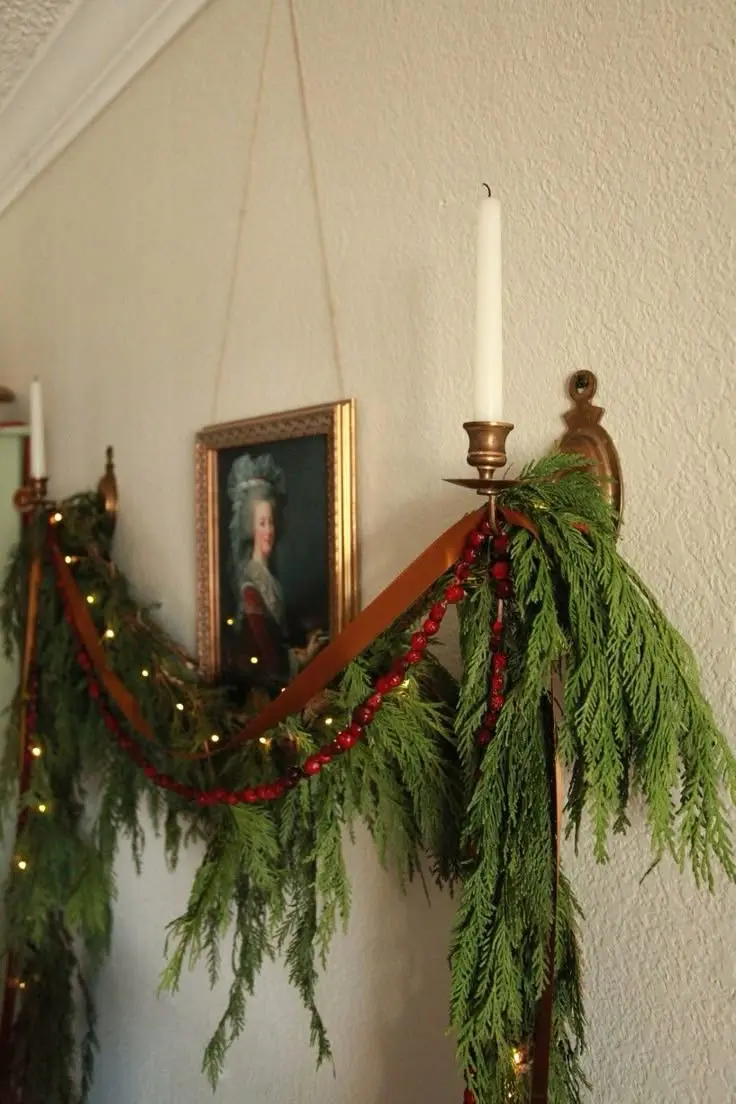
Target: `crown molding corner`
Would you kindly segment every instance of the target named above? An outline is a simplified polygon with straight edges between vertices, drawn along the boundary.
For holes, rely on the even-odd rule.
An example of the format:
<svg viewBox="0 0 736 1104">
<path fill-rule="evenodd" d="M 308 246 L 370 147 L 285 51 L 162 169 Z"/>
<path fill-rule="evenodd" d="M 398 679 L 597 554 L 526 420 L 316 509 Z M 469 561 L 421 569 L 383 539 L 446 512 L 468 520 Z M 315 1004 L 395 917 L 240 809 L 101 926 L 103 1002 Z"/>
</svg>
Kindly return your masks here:
<svg viewBox="0 0 736 1104">
<path fill-rule="evenodd" d="M 170 41 L 213 0 L 89 0 L 80 4 L 32 66 L 0 111 L 0 215 L 17 199 L 37 175 L 57 157 Z"/>
</svg>

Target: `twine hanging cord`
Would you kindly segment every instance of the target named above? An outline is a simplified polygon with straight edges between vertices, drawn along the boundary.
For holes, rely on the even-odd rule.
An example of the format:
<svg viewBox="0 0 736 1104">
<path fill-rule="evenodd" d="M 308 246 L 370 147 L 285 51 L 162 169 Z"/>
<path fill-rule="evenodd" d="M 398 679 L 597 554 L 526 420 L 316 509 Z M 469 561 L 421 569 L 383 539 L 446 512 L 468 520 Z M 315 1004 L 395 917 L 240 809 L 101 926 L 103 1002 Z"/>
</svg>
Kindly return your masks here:
<svg viewBox="0 0 736 1104">
<path fill-rule="evenodd" d="M 250 209 L 255 156 L 263 109 L 265 81 L 273 33 L 275 0 L 270 0 L 258 77 L 253 122 L 248 139 L 242 190 L 236 224 L 235 243 L 231 259 L 225 301 L 222 331 L 215 368 L 210 420 L 214 423 L 217 419 L 226 358 L 229 350 L 244 231 Z M 319 250 L 320 279 L 325 297 L 329 322 L 330 340 L 337 379 L 338 397 L 347 398 L 344 369 L 337 325 L 334 287 L 330 272 L 322 204 L 314 149 L 313 132 L 308 104 L 307 89 L 295 0 L 288 0 L 289 28 L 296 72 L 300 113 L 305 139 L 307 159 L 307 172 L 314 208 Z"/>
</svg>

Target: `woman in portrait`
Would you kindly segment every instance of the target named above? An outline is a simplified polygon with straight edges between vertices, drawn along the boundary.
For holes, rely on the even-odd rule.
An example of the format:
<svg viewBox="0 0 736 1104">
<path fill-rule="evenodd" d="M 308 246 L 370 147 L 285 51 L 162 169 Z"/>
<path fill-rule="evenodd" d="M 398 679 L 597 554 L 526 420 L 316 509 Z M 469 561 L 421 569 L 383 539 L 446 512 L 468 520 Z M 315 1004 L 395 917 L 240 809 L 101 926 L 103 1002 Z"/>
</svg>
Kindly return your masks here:
<svg viewBox="0 0 736 1104">
<path fill-rule="evenodd" d="M 318 631 L 309 632 L 305 648 L 290 647 L 286 612 L 282 588 L 271 568 L 272 555 L 277 538 L 281 511 L 287 495 L 284 474 L 271 455 L 266 454 L 254 458 L 245 453 L 234 461 L 228 476 L 228 492 L 231 502 L 230 537 L 233 589 L 236 602 L 234 663 L 239 677 L 277 693 L 319 650 L 327 637 Z"/>
</svg>

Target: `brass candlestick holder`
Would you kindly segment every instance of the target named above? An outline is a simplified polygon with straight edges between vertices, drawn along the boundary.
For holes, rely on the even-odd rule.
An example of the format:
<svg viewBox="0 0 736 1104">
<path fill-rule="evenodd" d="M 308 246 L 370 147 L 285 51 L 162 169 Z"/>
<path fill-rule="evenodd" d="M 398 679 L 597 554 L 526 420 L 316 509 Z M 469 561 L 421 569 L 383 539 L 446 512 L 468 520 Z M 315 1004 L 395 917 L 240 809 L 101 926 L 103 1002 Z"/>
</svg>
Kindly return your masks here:
<svg viewBox="0 0 736 1104">
<path fill-rule="evenodd" d="M 27 482 L 16 491 L 13 499 L 16 509 L 22 514 L 33 514 L 48 509 L 51 505 L 48 495 L 48 476 L 39 478 L 29 477 Z"/>
<path fill-rule="evenodd" d="M 489 520 L 494 529 L 496 528 L 495 508 L 495 498 L 497 493 L 505 488 L 515 485 L 517 481 L 496 478 L 496 473 L 507 465 L 506 444 L 507 438 L 514 427 L 513 423 L 489 421 L 470 421 L 463 424 L 469 440 L 467 458 L 467 463 L 478 471 L 477 478 L 451 478 L 444 481 L 469 489 L 475 490 L 477 494 L 488 497 L 489 503 Z"/>
</svg>

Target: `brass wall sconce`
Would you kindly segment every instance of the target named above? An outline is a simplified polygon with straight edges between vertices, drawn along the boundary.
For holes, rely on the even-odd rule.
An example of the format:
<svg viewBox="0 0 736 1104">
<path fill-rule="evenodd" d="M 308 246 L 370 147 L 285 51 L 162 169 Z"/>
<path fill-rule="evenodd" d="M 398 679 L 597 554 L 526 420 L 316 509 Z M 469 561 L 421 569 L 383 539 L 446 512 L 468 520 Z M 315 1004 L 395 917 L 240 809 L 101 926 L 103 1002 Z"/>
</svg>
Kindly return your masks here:
<svg viewBox="0 0 736 1104">
<path fill-rule="evenodd" d="M 585 457 L 592 463 L 595 472 L 601 480 L 603 491 L 616 516 L 619 526 L 623 508 L 623 482 L 619 456 L 612 439 L 601 423 L 605 410 L 592 402 L 597 390 L 597 379 L 594 373 L 582 369 L 571 376 L 568 383 L 568 392 L 573 402 L 573 408 L 563 415 L 568 428 L 558 445 L 559 451 L 576 453 Z"/>
<path fill-rule="evenodd" d="M 581 455 L 590 461 L 617 519 L 617 528 L 620 523 L 623 506 L 623 482 L 619 457 L 615 444 L 601 423 L 605 410 L 592 402 L 597 390 L 597 378 L 593 372 L 582 370 L 573 374 L 568 380 L 568 392 L 574 406 L 562 416 L 568 429 L 556 445 L 559 451 Z M 497 471 L 506 465 L 506 440 L 513 427 L 512 423 L 471 421 L 463 424 L 469 440 L 467 463 L 478 472 L 477 478 L 454 478 L 445 481 L 476 491 L 492 500 L 497 492 L 515 481 L 494 478 Z"/>
<path fill-rule="evenodd" d="M 111 533 L 115 528 L 119 506 L 119 500 L 117 482 L 115 472 L 113 454 L 113 448 L 109 445 L 106 450 L 106 464 L 105 471 L 98 484 L 98 494 L 104 509 L 106 513 Z"/>
</svg>

